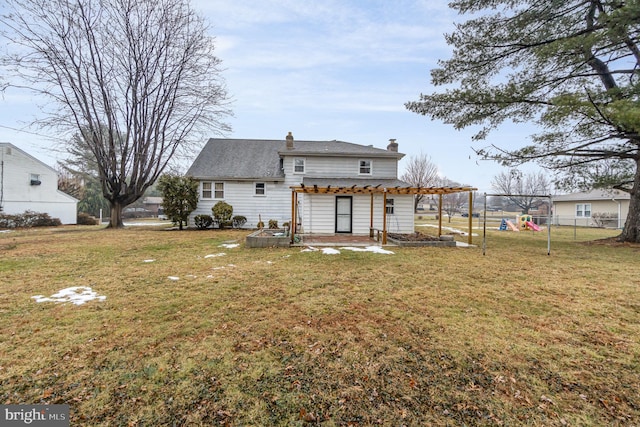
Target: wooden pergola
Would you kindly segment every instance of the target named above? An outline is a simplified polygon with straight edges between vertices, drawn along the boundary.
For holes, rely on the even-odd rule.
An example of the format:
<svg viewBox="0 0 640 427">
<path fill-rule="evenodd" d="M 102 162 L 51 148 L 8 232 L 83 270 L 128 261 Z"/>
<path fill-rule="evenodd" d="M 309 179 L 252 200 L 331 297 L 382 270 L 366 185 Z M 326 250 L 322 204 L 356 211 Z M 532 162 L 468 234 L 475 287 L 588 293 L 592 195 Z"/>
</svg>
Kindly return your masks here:
<svg viewBox="0 0 640 427">
<path fill-rule="evenodd" d="M 297 220 L 298 194 L 343 194 L 347 195 L 362 194 L 370 194 L 370 230 L 373 230 L 374 208 L 374 194 L 383 194 L 382 213 L 383 222 L 382 239 L 382 244 L 387 244 L 387 228 L 386 209 L 387 195 L 439 195 L 438 212 L 438 236 L 442 235 L 442 217 L 443 195 L 464 192 L 469 192 L 468 239 L 468 243 L 472 244 L 472 235 L 473 191 L 477 191 L 477 188 L 469 187 L 404 187 L 400 186 L 392 187 L 384 187 L 382 184 L 378 185 L 368 185 L 360 186 L 356 184 L 349 186 L 335 186 L 327 185 L 325 186 L 300 184 L 296 186 L 291 186 L 292 192 L 292 218 L 290 231 L 291 237 L 291 243 L 294 243 L 295 235 L 297 231 Z"/>
</svg>

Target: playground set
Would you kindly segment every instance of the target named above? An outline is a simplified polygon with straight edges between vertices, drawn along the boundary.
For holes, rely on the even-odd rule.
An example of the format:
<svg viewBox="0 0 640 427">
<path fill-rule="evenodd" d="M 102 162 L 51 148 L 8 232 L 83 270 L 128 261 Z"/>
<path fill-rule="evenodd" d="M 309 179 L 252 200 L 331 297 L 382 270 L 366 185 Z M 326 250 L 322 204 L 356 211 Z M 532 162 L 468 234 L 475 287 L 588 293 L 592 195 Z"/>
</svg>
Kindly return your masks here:
<svg viewBox="0 0 640 427">
<path fill-rule="evenodd" d="M 538 225 L 533 222 L 532 215 L 524 214 L 517 217 L 516 221 L 519 226 L 517 226 L 510 220 L 503 218 L 499 230 L 524 231 L 522 230 L 543 231 Z M 530 197 L 535 197 L 543 199 L 548 199 L 549 207 L 551 204 L 551 195 L 526 195 L 504 194 L 489 194 L 485 193 L 484 204 L 483 238 L 482 248 L 483 250 L 483 255 L 486 255 L 487 239 L 486 226 L 487 220 L 486 216 L 487 210 L 487 196 L 504 197 L 519 197 L 523 196 Z M 551 209 L 548 209 L 547 228 L 547 255 L 551 256 Z"/>
<path fill-rule="evenodd" d="M 501 231 L 523 231 L 528 230 L 537 231 L 541 231 L 541 229 L 538 225 L 533 222 L 531 215 L 524 214 L 517 217 L 516 221 L 518 225 L 507 219 L 502 219 L 499 229 Z"/>
</svg>

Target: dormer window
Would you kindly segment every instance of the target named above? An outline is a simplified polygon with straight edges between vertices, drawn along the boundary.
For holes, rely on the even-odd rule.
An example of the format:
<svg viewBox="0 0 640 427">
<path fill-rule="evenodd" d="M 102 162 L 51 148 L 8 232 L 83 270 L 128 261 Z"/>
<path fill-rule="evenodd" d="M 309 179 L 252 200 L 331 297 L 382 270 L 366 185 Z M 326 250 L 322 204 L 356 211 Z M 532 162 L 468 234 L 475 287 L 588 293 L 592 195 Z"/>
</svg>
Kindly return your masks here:
<svg viewBox="0 0 640 427">
<path fill-rule="evenodd" d="M 364 160 L 359 160 L 359 174 L 362 175 L 371 175 L 372 171 L 372 164 L 371 160 L 366 160 L 362 159 Z"/>
<path fill-rule="evenodd" d="M 30 174 L 30 185 L 34 186 L 39 185 L 41 185 L 40 176 L 39 174 Z"/>
<path fill-rule="evenodd" d="M 294 173 L 305 173 L 305 159 L 303 158 L 295 158 L 294 161 Z"/>
</svg>

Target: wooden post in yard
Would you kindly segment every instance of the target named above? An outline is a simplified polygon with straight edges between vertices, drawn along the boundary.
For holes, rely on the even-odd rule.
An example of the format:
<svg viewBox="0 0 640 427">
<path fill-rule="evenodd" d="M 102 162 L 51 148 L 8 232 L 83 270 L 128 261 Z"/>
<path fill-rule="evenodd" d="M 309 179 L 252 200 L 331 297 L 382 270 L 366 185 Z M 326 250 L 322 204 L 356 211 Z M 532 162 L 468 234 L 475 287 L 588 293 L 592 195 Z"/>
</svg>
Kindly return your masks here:
<svg viewBox="0 0 640 427">
<path fill-rule="evenodd" d="M 468 244 L 471 245 L 472 243 L 472 233 L 473 211 L 473 192 L 469 190 L 469 207 L 468 228 Z"/>
</svg>

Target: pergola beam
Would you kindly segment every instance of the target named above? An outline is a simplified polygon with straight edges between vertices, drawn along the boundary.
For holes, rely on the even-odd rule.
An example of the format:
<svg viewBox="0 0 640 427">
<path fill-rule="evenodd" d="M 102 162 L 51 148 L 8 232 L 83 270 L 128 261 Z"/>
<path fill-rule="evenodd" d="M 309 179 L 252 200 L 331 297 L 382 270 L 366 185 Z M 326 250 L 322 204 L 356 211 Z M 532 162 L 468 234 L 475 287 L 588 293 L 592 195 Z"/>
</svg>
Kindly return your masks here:
<svg viewBox="0 0 640 427">
<path fill-rule="evenodd" d="M 314 183 L 313 187 L 302 184 L 296 186 L 291 186 L 292 191 L 299 193 L 339 194 L 374 193 L 381 193 L 407 195 L 443 195 L 461 192 L 466 192 L 477 191 L 477 188 L 469 187 L 390 187 L 382 188 L 379 184 L 372 188 L 369 184 L 362 187 L 356 185 L 348 186 L 339 186 L 333 187 L 328 184 L 325 188 Z"/>
</svg>

